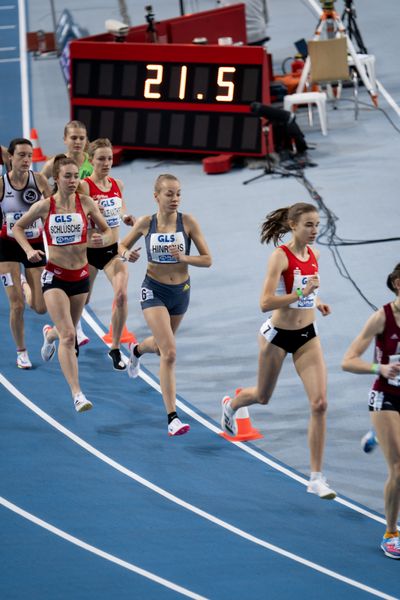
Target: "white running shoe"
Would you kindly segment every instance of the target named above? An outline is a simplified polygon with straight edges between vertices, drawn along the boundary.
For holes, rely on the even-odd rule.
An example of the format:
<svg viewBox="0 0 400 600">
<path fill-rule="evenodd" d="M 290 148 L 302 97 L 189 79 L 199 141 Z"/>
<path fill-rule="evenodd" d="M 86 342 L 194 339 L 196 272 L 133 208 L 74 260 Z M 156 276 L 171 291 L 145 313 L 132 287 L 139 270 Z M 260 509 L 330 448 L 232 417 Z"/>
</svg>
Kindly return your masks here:
<svg viewBox="0 0 400 600">
<path fill-rule="evenodd" d="M 233 437 L 237 435 L 237 425 L 235 417 L 235 412 L 232 410 L 230 402 L 231 402 L 231 398 L 228 396 L 224 396 L 221 403 L 222 407 L 221 426 L 222 430 L 229 435 Z"/>
<path fill-rule="evenodd" d="M 84 412 L 90 410 L 93 406 L 93 405 L 85 396 L 82 392 L 78 392 L 74 397 L 74 402 L 75 410 L 78 412 Z"/>
<path fill-rule="evenodd" d="M 49 343 L 47 339 L 47 334 L 52 328 L 49 324 L 45 324 L 42 330 L 43 336 L 43 344 L 41 350 L 41 356 L 43 361 L 47 362 L 51 360 L 54 356 L 56 349 L 56 345 L 55 341 Z"/>
<path fill-rule="evenodd" d="M 129 377 L 132 378 L 137 378 L 139 374 L 140 366 L 140 357 L 138 357 L 134 354 L 134 350 L 138 345 L 138 343 L 130 343 L 129 347 L 130 353 L 130 355 L 127 367 L 127 372 Z"/>
<path fill-rule="evenodd" d="M 312 493 L 318 495 L 322 499 L 334 499 L 336 496 L 336 492 L 330 488 L 326 481 L 325 477 L 322 476 L 316 479 L 310 480 L 307 489 L 307 493 Z"/>
<path fill-rule="evenodd" d="M 90 339 L 84 332 L 82 328 L 81 321 L 80 319 L 76 325 L 76 329 L 77 343 L 79 347 L 83 346 L 89 343 Z"/>
<path fill-rule="evenodd" d="M 32 368 L 32 364 L 29 358 L 28 354 L 26 350 L 22 351 L 17 351 L 17 358 L 16 363 L 18 368 L 23 369 L 30 369 Z"/>
<path fill-rule="evenodd" d="M 182 435 L 186 433 L 190 430 L 190 426 L 187 424 L 182 423 L 178 417 L 175 417 L 168 426 L 168 435 L 171 436 L 175 436 Z"/>
</svg>

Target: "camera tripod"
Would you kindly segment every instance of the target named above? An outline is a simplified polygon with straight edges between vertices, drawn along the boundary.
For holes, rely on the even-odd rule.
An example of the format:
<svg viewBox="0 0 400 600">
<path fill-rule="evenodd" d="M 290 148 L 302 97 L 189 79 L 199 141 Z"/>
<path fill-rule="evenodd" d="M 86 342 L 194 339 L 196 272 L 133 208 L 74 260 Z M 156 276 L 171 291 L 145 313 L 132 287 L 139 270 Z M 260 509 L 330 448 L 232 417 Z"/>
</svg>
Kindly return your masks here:
<svg viewBox="0 0 400 600">
<path fill-rule="evenodd" d="M 327 34 L 332 36 L 333 33 L 337 37 L 345 37 L 348 51 L 352 58 L 354 65 L 362 80 L 364 85 L 371 97 L 373 103 L 377 108 L 378 100 L 377 94 L 369 78 L 365 67 L 361 62 L 356 52 L 350 37 L 346 35 L 346 30 L 341 19 L 331 6 L 328 8 L 324 7 L 315 31 L 313 40 L 319 40 L 324 29 L 326 29 Z M 296 91 L 299 93 L 303 92 L 310 73 L 311 65 L 311 61 L 309 56 L 307 56 L 300 80 Z"/>
<path fill-rule="evenodd" d="M 368 54 L 367 48 L 366 48 L 361 34 L 356 21 L 356 12 L 353 6 L 353 0 L 345 0 L 345 7 L 342 14 L 341 19 L 345 25 L 347 20 L 347 25 L 346 29 L 349 37 L 352 41 L 354 39 L 357 44 L 358 48 L 358 52 L 362 54 Z"/>
<path fill-rule="evenodd" d="M 263 130 L 266 140 L 266 153 L 265 157 L 266 161 L 266 165 L 264 168 L 262 173 L 242 182 L 244 186 L 265 176 L 270 175 L 279 175 L 282 177 L 298 176 L 294 172 L 287 168 L 281 167 L 277 167 L 274 165 L 269 152 L 269 145 L 268 141 L 269 135 L 269 126 L 264 124 Z M 298 171 L 302 170 L 300 165 L 298 165 L 295 170 Z"/>
</svg>

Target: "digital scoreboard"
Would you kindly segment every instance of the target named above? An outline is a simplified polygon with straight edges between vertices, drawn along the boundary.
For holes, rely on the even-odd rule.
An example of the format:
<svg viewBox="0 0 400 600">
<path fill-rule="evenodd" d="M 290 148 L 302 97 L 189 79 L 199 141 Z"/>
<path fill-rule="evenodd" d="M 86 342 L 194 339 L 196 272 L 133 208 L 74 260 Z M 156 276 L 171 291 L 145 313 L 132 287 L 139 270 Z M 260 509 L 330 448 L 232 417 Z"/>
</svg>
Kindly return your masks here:
<svg viewBox="0 0 400 600">
<path fill-rule="evenodd" d="M 161 44 L 97 41 L 87 38 L 71 42 L 71 116 L 87 125 L 89 140 L 107 136 L 115 146 L 134 149 L 212 154 L 229 153 L 240 155 L 266 155 L 265 141 L 260 118 L 251 113 L 249 106 L 253 101 L 269 104 L 269 85 L 266 53 L 262 47 L 182 44 Z"/>
</svg>

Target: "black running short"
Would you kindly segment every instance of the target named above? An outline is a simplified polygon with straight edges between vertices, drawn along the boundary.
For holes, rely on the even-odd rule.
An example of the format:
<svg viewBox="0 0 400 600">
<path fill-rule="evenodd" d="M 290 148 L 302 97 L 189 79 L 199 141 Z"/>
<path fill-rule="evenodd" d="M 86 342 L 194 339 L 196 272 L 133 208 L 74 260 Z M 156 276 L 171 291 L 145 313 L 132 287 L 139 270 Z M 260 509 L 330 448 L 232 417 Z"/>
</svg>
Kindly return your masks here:
<svg viewBox="0 0 400 600">
<path fill-rule="evenodd" d="M 0 262 L 13 262 L 22 263 L 26 269 L 32 268 L 41 267 L 46 266 L 46 258 L 45 253 L 42 257 L 42 260 L 38 262 L 33 262 L 29 261 L 25 252 L 19 244 L 15 241 L 10 240 L 6 238 L 0 238 Z M 45 251 L 43 242 L 36 242 L 31 244 L 34 250 L 40 250 Z"/>
</svg>

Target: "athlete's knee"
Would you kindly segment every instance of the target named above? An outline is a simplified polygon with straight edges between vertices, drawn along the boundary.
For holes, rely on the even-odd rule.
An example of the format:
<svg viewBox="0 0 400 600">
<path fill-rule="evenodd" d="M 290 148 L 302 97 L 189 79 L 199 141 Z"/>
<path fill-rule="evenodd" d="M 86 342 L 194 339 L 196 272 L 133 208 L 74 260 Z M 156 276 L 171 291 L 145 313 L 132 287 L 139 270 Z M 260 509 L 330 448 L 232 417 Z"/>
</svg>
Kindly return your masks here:
<svg viewBox="0 0 400 600">
<path fill-rule="evenodd" d="M 16 296 L 10 300 L 10 312 L 16 317 L 22 316 L 23 313 L 25 308 L 25 302 L 23 298 L 23 297 Z"/>
<path fill-rule="evenodd" d="M 400 490 L 400 457 L 391 465 L 390 472 L 390 477 L 394 485 Z"/>
<path fill-rule="evenodd" d="M 325 395 L 321 394 L 311 398 L 311 410 L 312 414 L 319 416 L 319 415 L 323 415 L 326 413 L 327 409 L 327 400 Z"/>
<path fill-rule="evenodd" d="M 262 405 L 267 405 L 269 402 L 271 398 L 271 394 L 268 394 L 264 392 L 257 392 L 256 397 L 257 402 Z"/>
<path fill-rule="evenodd" d="M 72 326 L 71 328 L 67 328 L 65 329 L 61 332 L 59 332 L 60 339 L 60 343 L 68 347 L 75 347 L 76 332 L 74 328 Z"/>
<path fill-rule="evenodd" d="M 176 347 L 174 346 L 169 346 L 169 347 L 164 350 L 166 351 L 161 352 L 161 357 L 166 363 L 170 365 L 174 365 L 176 361 Z"/>
<path fill-rule="evenodd" d="M 127 295 L 125 291 L 121 290 L 119 290 L 115 295 L 114 299 L 116 307 L 120 308 L 124 307 L 127 303 Z"/>
<path fill-rule="evenodd" d="M 34 302 L 31 308 L 38 314 L 45 314 L 47 311 L 46 306 L 44 302 Z"/>
</svg>

